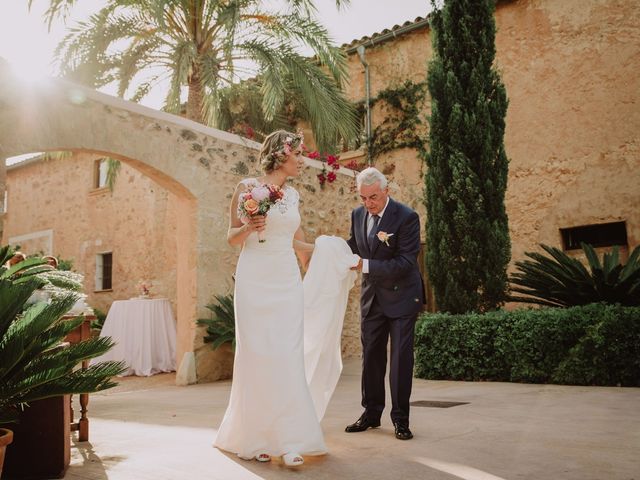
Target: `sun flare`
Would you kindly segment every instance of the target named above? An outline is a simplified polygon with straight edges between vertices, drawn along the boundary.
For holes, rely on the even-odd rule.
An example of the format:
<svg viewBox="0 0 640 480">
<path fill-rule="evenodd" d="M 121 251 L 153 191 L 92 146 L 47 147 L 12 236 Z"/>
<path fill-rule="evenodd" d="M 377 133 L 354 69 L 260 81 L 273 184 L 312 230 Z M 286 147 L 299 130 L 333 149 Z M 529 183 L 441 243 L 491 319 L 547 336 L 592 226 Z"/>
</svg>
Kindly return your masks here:
<svg viewBox="0 0 640 480">
<path fill-rule="evenodd" d="M 23 82 L 32 83 L 44 83 L 50 76 L 46 67 L 40 64 L 28 62 L 25 58 L 25 61 L 9 61 L 9 67 L 13 74 Z"/>
</svg>

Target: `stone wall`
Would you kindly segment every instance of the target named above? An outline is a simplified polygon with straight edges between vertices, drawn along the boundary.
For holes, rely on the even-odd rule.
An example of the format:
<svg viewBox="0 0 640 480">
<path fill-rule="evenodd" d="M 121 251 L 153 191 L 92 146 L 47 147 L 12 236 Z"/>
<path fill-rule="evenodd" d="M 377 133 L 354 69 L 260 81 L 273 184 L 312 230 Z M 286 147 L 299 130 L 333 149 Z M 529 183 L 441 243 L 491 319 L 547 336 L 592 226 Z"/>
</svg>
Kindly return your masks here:
<svg viewBox="0 0 640 480">
<path fill-rule="evenodd" d="M 525 251 L 534 250 L 539 242 L 560 246 L 560 228 L 626 220 L 629 248 L 640 244 L 640 109 L 640 10 L 634 0 L 546 0 L 509 3 L 497 11 L 498 34 L 497 41 L 498 62 L 510 100 L 507 122 L 506 147 L 511 161 L 507 201 L 514 260 L 521 259 Z"/>
<path fill-rule="evenodd" d="M 113 193 L 107 188 L 94 189 L 94 161 L 100 157 L 86 153 L 79 153 L 63 159 L 30 162 L 9 169 L 4 243 L 20 244 L 23 252 L 31 254 L 40 251 L 73 261 L 73 269 L 85 276 L 85 292 L 88 296 L 87 304 L 106 312 L 113 300 L 125 299 L 139 295 L 136 285 L 139 280 L 150 280 L 153 284 L 152 295 L 171 299 L 175 315 L 176 283 L 176 205 L 174 196 L 128 165 L 122 165 Z M 113 289 L 104 291 L 95 291 L 96 254 L 106 252 L 113 252 Z M 30 240 L 18 239 L 39 230 L 50 230 L 52 238 L 49 246 Z"/>
<path fill-rule="evenodd" d="M 510 224 L 513 261 L 522 259 L 525 251 L 535 250 L 540 242 L 560 247 L 560 228 L 626 220 L 629 249 L 640 243 L 640 126 L 640 15 L 637 0 L 519 0 L 498 2 L 497 11 L 496 63 L 506 87 L 509 100 L 505 144 L 511 162 L 506 203 Z M 426 81 L 427 65 L 432 53 L 429 27 L 425 27 L 378 44 L 375 38 L 364 41 L 371 78 L 371 96 L 375 97 L 383 89 L 400 86 L 405 80 Z M 376 161 L 383 168 L 392 163 L 397 167 L 391 177 L 400 188 L 397 197 L 417 208 L 424 223 L 426 210 L 422 207 L 424 167 L 415 150 L 403 148 Z M 364 68 L 353 50 L 349 56 L 350 83 L 346 92 L 353 101 L 365 99 Z M 373 127 L 384 121 L 383 112 L 373 110 Z"/>
<path fill-rule="evenodd" d="M 542 242 L 560 247 L 559 228 L 625 220 L 631 249 L 640 243 L 640 160 L 640 110 L 638 104 L 640 89 L 640 11 L 635 0 L 517 0 L 497 3 L 497 61 L 510 101 L 507 119 L 506 148 L 511 162 L 507 198 L 514 262 Z M 132 197 L 122 197 L 122 211 L 105 206 L 103 194 L 64 195 L 81 210 L 93 205 L 99 222 L 112 215 L 134 224 L 144 224 L 152 243 L 168 254 L 185 234 L 195 239 L 192 250 L 176 252 L 176 277 L 190 279 L 175 301 L 196 313 L 182 313 L 182 351 L 195 350 L 200 380 L 209 380 L 229 375 L 229 354 L 213 355 L 201 341 L 202 334 L 191 321 L 207 313 L 203 305 L 216 293 L 228 293 L 238 251 L 226 245 L 227 205 L 236 182 L 244 175 L 257 172 L 255 144 L 166 115 L 119 104 L 105 107 L 112 100 L 92 100 L 73 112 L 57 104 L 48 117 L 40 118 L 36 105 L 50 105 L 32 96 L 33 100 L 28 118 L 38 120 L 21 134 L 12 130 L 19 122 L 0 113 L 0 154 L 16 154 L 61 147 L 116 153 L 140 174 L 124 173 L 122 185 Z M 337 182 L 320 189 L 316 179 L 318 164 L 310 161 L 308 170 L 294 184 L 302 195 L 303 226 L 310 240 L 321 234 L 348 235 L 349 210 L 358 204 L 349 176 L 339 175 Z M 428 28 L 422 28 L 378 44 L 367 43 L 366 57 L 371 67 L 372 96 L 391 86 L 400 86 L 405 80 L 424 81 L 431 48 Z M 414 149 L 400 149 L 382 157 L 376 165 L 391 171 L 391 195 L 417 209 L 424 225 L 426 218 L 422 200 L 424 168 Z M 353 290 L 346 320 L 342 345 L 345 355 L 360 354 L 357 291 Z M 347 59 L 351 80 L 346 92 L 352 100 L 364 100 L 363 67 L 354 51 Z M 66 169 L 48 170 L 52 184 L 74 183 Z M 74 245 L 73 236 L 58 237 L 56 232 L 54 251 L 70 257 L 61 241 Z M 34 213 L 53 199 L 33 189 Z M 35 222 L 31 227 L 6 232 L 5 237 L 46 229 Z M 108 230 L 101 227 L 83 227 L 85 232 L 100 231 L 101 238 L 113 238 Z M 132 204 L 145 204 L 144 222 L 134 215 Z M 383 120 L 384 111 L 377 107 L 372 114 L 374 127 Z M 20 170 L 10 170 L 8 182 L 11 193 L 13 175 Z M 138 197 L 144 189 L 154 189 L 153 195 Z M 67 122 L 65 132 L 55 130 L 60 122 Z M 174 279 L 167 275 L 167 296 L 172 296 L 169 285 Z M 10 103 L 15 95 L 7 95 L 0 100 Z M 17 138 L 13 151 L 3 150 Z M 363 158 L 361 153 L 350 152 L 347 156 Z M 8 223 L 14 203 L 10 196 Z M 136 262 L 139 254 L 133 254 L 130 261 Z M 131 242 L 120 235 L 118 242 Z M 100 119 L 92 127 L 91 118 Z M 130 289 L 120 293 L 130 297 Z"/>
<path fill-rule="evenodd" d="M 51 242 L 46 236 L 18 242 L 27 254 L 39 251 L 74 260 L 74 270 L 85 275 L 85 292 L 88 296 L 87 303 L 106 312 L 112 301 L 138 296 L 136 285 L 140 279 L 151 280 L 154 284 L 152 295 L 169 298 L 176 314 L 177 304 L 176 276 L 177 264 L 177 199 L 173 194 L 127 163 L 122 164 L 113 193 L 105 188 L 93 189 L 94 161 L 102 157 L 89 153 L 76 153 L 67 158 L 30 161 L 9 168 L 7 174 L 8 210 L 4 217 L 5 235 L 2 240 L 6 244 L 13 238 L 27 236 L 39 231 L 51 231 Z M 219 194 L 217 203 L 205 206 L 212 226 L 212 235 L 206 239 L 207 249 L 215 253 L 199 256 L 197 262 L 206 266 L 210 280 L 203 285 L 205 301 L 213 300 L 215 294 L 227 294 L 233 290 L 232 276 L 240 250 L 227 245 L 228 205 L 236 184 L 244 177 L 261 175 L 257 163 L 257 156 L 239 151 L 229 153 L 226 164 L 217 166 L 217 181 L 210 186 Z M 309 160 L 303 174 L 291 183 L 300 191 L 302 225 L 310 242 L 320 235 L 335 235 L 348 238 L 350 210 L 358 204 L 352 175 L 342 170 L 334 183 L 321 188 L 316 179 L 320 166 L 319 162 Z M 229 377 L 232 354 L 226 350 L 212 356 L 210 346 L 203 343 L 204 328 L 196 328 L 194 346 L 199 370 L 198 381 Z M 358 291 L 356 286 L 351 296 L 345 328 L 344 352 L 346 356 L 359 352 Z M 95 254 L 113 251 L 113 290 L 94 292 Z M 210 311 L 201 309 L 198 316 L 208 315 Z"/>
</svg>

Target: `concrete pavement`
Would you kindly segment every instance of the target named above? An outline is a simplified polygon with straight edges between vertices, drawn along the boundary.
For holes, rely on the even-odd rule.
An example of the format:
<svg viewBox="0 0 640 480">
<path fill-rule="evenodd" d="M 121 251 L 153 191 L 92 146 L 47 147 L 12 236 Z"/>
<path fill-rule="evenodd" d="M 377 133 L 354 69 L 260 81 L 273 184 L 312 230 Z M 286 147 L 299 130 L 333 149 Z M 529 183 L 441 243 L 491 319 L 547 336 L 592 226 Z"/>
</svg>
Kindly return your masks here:
<svg viewBox="0 0 640 480">
<path fill-rule="evenodd" d="M 344 427 L 360 415 L 360 360 L 347 361 L 341 379 L 322 424 L 330 454 L 322 457 L 307 458 L 305 465 L 295 470 L 287 469 L 278 459 L 266 464 L 242 460 L 212 448 L 212 442 L 225 410 L 230 390 L 230 381 L 184 387 L 174 386 L 172 373 L 148 378 L 128 377 L 114 390 L 91 396 L 89 407 L 90 421 L 90 442 L 72 444 L 72 462 L 65 478 L 73 480 L 281 479 L 351 479 L 504 480 L 527 479 L 608 480 L 640 480 L 640 389 L 415 380 L 412 401 L 469 402 L 449 408 L 412 407 L 411 427 L 416 438 L 405 442 L 394 439 L 392 424 L 386 411 L 381 428 L 361 433 L 344 433 Z"/>
</svg>

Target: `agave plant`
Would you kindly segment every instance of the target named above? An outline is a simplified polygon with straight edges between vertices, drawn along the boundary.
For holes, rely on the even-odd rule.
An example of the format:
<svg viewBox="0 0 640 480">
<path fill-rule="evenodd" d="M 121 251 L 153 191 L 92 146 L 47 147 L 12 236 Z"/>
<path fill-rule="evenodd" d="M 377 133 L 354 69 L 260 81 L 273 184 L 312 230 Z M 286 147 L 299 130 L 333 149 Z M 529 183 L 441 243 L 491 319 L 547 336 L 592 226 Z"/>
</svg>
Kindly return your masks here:
<svg viewBox="0 0 640 480">
<path fill-rule="evenodd" d="M 206 343 L 212 343 L 212 348 L 216 349 L 225 343 L 230 343 L 235 350 L 235 326 L 234 297 L 233 293 L 226 295 L 215 295 L 216 303 L 212 303 L 205 306 L 212 312 L 212 318 L 197 320 L 198 325 L 206 326 L 207 336 L 203 337 Z"/>
<path fill-rule="evenodd" d="M 73 369 L 82 361 L 102 355 L 113 346 L 111 339 L 102 337 L 91 339 L 68 346 L 62 343 L 66 335 L 79 326 L 84 319 L 61 320 L 63 316 L 79 298 L 78 294 L 69 290 L 52 295 L 49 302 L 39 302 L 27 306 L 27 301 L 35 291 L 44 287 L 48 283 L 39 275 L 52 269 L 41 258 L 32 258 L 11 267 L 0 267 L 0 423 L 15 421 L 21 406 L 40 399 L 67 394 L 90 393 L 106 389 L 117 385 L 110 379 L 124 370 L 122 362 L 104 362 L 93 365 L 86 369 Z M 12 255 L 10 247 L 0 247 L 0 265 L 4 264 Z"/>
<path fill-rule="evenodd" d="M 612 251 L 604 254 L 601 262 L 592 245 L 580 244 L 588 261 L 588 268 L 581 262 L 558 249 L 547 245 L 540 246 L 549 256 L 538 253 L 527 252 L 524 254 L 532 260 L 516 262 L 517 272 L 510 276 L 511 291 L 525 296 L 512 295 L 509 300 L 555 307 L 565 307 L 600 302 L 630 306 L 640 306 L 640 246 L 635 248 L 624 265 L 620 263 L 618 247 L 614 247 Z"/>
</svg>

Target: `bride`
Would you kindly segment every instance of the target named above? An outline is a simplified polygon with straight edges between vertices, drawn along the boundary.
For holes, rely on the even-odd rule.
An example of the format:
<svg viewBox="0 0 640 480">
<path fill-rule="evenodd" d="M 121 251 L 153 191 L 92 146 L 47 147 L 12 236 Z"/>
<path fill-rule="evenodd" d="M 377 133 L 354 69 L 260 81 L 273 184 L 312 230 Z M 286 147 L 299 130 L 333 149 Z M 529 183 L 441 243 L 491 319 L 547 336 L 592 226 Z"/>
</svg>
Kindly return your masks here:
<svg viewBox="0 0 640 480">
<path fill-rule="evenodd" d="M 303 327 L 304 306 L 302 280 L 295 253 L 304 267 L 308 266 L 314 246 L 306 242 L 300 224 L 298 191 L 284 184 L 287 178 L 299 176 L 304 163 L 302 156 L 302 136 L 281 130 L 272 133 L 264 140 L 260 155 L 264 176 L 241 181 L 234 192 L 230 209 L 229 244 L 243 246 L 237 265 L 235 281 L 236 348 L 231 397 L 214 445 L 223 450 L 235 453 L 242 458 L 268 462 L 272 456 L 281 456 L 286 466 L 298 466 L 304 463 L 303 455 L 321 455 L 327 452 L 319 422 L 305 375 Z M 238 202 L 249 189 L 262 185 L 280 187 L 282 198 L 264 215 L 247 216 L 243 222 L 239 217 Z"/>
</svg>

